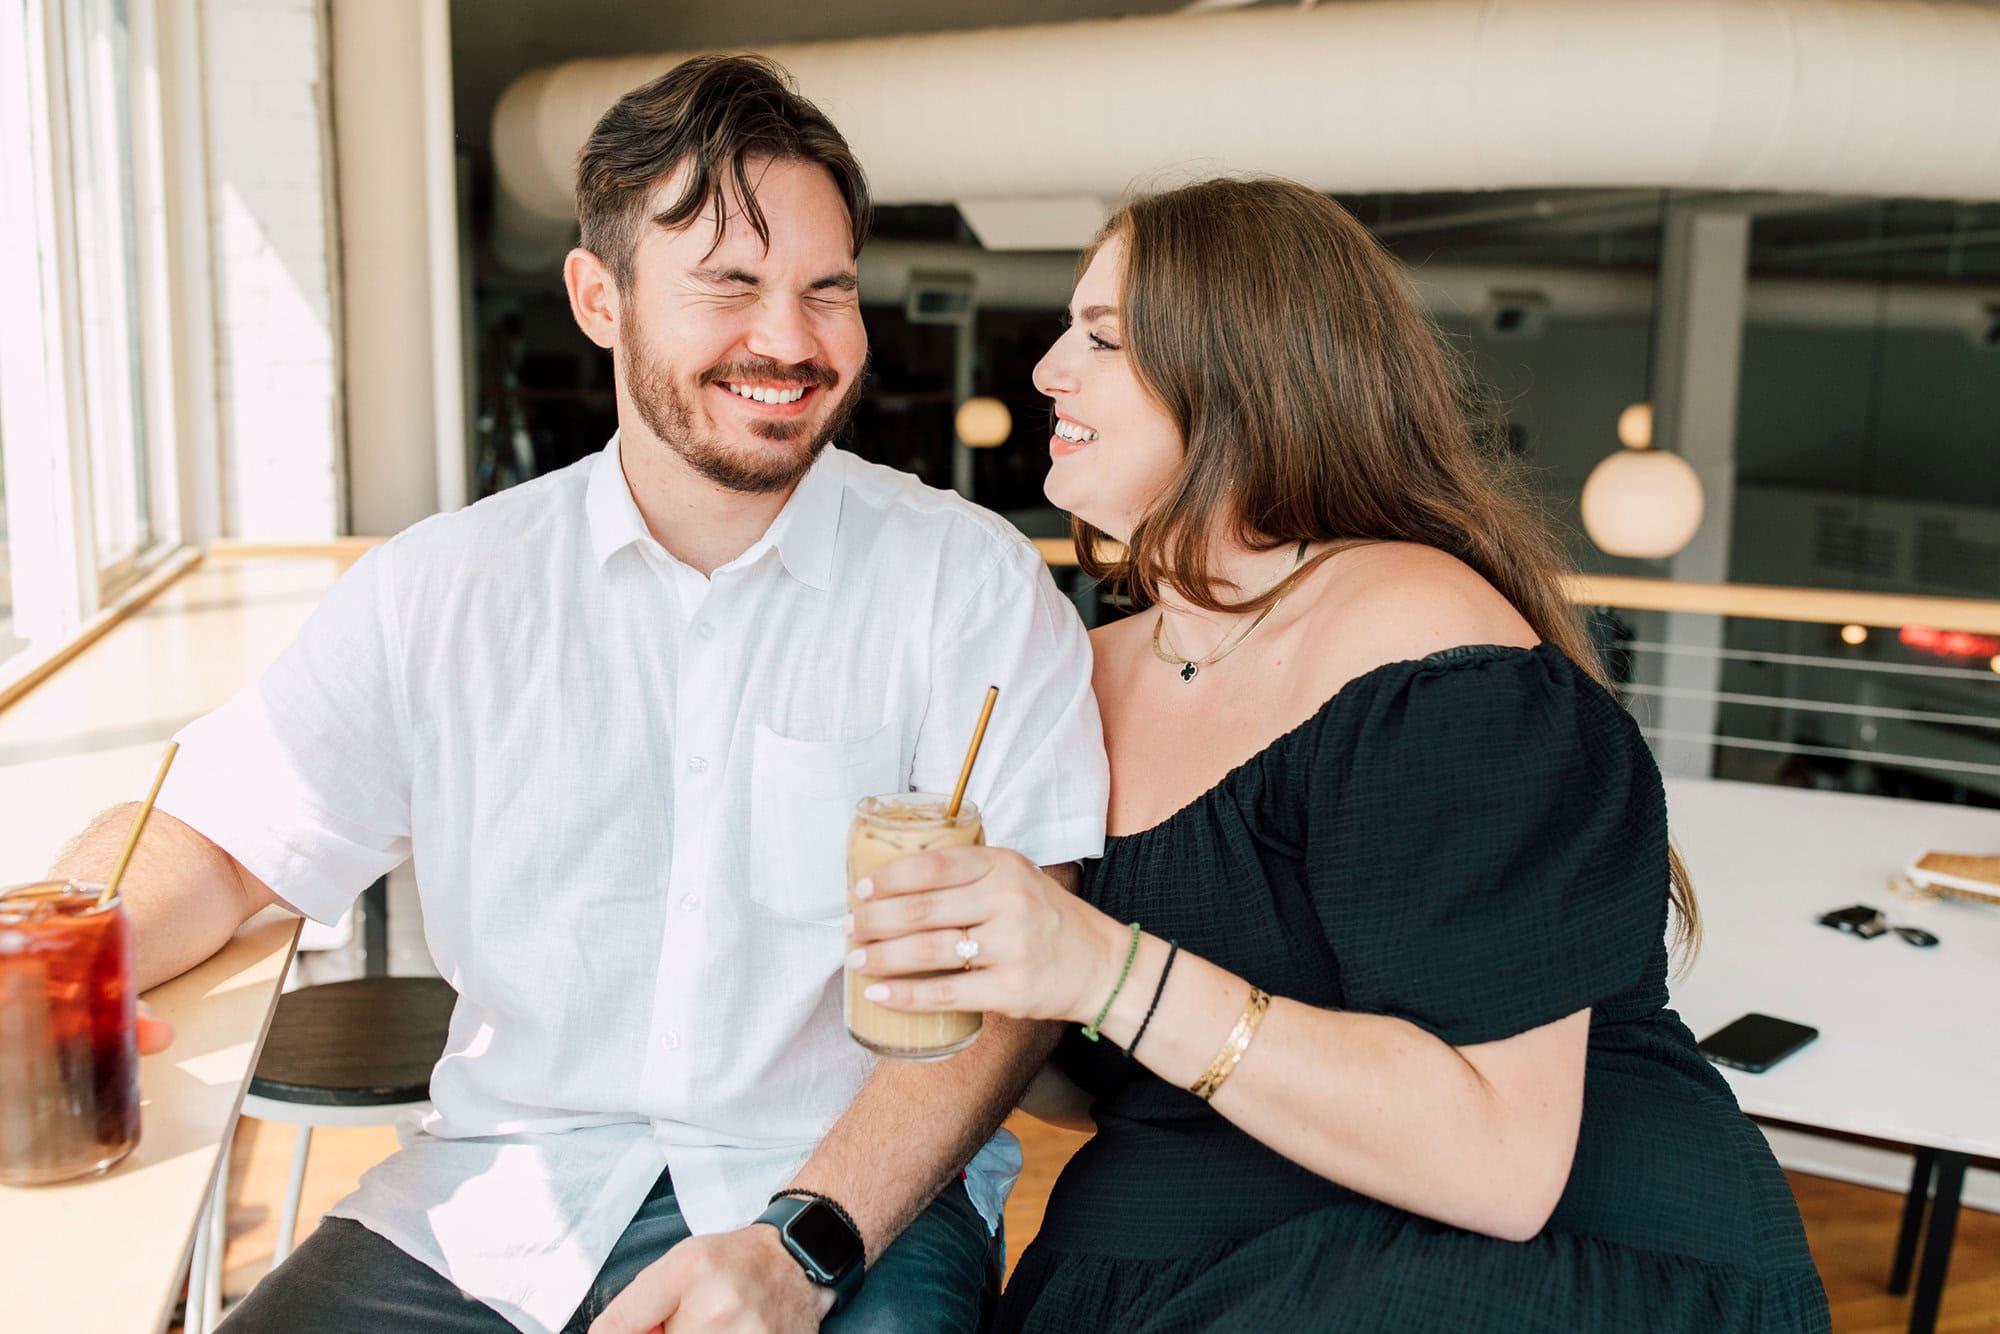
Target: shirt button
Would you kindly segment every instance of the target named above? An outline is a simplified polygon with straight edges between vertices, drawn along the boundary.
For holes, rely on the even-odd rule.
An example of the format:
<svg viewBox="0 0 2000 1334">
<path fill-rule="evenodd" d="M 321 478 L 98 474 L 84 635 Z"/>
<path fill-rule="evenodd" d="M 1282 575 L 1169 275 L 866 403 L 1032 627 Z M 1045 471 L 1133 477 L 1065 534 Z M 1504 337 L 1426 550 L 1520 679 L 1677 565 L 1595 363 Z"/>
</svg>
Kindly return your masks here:
<svg viewBox="0 0 2000 1334">
<path fill-rule="evenodd" d="M 681 1044 L 681 1039 L 676 1032 L 669 1031 L 661 1037 L 661 1045 L 663 1049 L 671 1052 L 677 1050 Z"/>
<path fill-rule="evenodd" d="M 707 621 L 697 622 L 695 629 L 699 637 L 704 640 L 712 640 L 716 632 L 713 624 Z"/>
<path fill-rule="evenodd" d="M 687 758 L 686 767 L 691 773 L 700 774 L 705 773 L 708 767 L 708 762 L 704 757 L 698 755 Z"/>
<path fill-rule="evenodd" d="M 700 906 L 700 895 L 693 893 L 689 893 L 684 895 L 681 901 L 681 906 L 684 911 L 693 912 Z"/>
</svg>

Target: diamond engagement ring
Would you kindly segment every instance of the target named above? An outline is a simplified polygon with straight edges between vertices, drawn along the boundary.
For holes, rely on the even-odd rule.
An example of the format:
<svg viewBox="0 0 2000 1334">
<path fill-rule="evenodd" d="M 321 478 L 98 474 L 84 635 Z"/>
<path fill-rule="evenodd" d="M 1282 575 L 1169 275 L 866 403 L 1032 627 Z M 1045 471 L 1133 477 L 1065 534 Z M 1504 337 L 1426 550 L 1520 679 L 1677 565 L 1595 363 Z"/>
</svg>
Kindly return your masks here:
<svg viewBox="0 0 2000 1334">
<path fill-rule="evenodd" d="M 955 954 L 961 961 L 961 971 L 969 970 L 980 951 L 979 943 L 971 938 L 967 928 L 961 928 L 963 938 L 953 946 Z"/>
</svg>

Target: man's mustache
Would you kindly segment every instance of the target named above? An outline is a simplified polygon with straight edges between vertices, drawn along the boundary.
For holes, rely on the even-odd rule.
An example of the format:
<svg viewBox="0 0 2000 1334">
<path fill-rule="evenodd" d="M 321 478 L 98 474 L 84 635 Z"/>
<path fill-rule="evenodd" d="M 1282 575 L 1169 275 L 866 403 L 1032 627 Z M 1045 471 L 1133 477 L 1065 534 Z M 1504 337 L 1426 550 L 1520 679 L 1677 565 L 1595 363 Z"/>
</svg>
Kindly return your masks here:
<svg viewBox="0 0 2000 1334">
<path fill-rule="evenodd" d="M 788 365 L 767 359 L 722 364 L 711 368 L 699 378 L 702 385 L 720 382 L 740 383 L 751 382 L 779 382 L 831 389 L 839 383 L 840 376 L 829 367 L 811 361 Z"/>
</svg>

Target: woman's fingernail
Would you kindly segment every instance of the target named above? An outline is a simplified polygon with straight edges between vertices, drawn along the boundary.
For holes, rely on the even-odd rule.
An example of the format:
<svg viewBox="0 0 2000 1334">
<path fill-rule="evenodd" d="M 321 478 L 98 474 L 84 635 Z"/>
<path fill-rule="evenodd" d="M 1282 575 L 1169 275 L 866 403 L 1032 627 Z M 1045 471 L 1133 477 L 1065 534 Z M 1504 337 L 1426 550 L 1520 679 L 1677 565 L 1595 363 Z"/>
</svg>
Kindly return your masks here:
<svg viewBox="0 0 2000 1334">
<path fill-rule="evenodd" d="M 862 949 L 855 949 L 846 956 L 845 967 L 850 970 L 860 970 L 866 962 L 866 951 Z"/>
<path fill-rule="evenodd" d="M 872 878 L 863 878 L 854 885 L 854 893 L 856 898 L 865 900 L 873 896 L 874 890 Z"/>
<path fill-rule="evenodd" d="M 840 926 L 844 935 L 851 937 L 853 933 L 854 923 L 854 919 L 852 914 L 848 914 L 843 916 L 840 922 Z"/>
<path fill-rule="evenodd" d="M 888 1000 L 890 989 L 888 985 L 883 983 L 876 983 L 865 988 L 863 994 L 866 999 L 879 1003 Z"/>
</svg>

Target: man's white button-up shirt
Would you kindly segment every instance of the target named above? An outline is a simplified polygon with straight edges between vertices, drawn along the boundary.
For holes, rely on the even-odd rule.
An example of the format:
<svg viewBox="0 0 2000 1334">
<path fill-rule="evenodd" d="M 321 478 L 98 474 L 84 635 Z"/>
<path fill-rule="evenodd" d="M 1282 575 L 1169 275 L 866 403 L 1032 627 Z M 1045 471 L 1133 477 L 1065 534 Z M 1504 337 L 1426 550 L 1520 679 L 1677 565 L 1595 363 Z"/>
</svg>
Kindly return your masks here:
<svg viewBox="0 0 2000 1334">
<path fill-rule="evenodd" d="M 746 1225 L 807 1156 L 864 1082 L 874 1059 L 845 1035 L 840 1002 L 845 829 L 859 797 L 901 790 L 950 791 L 989 683 L 1002 690 L 968 793 L 984 812 L 989 841 L 1050 865 L 1100 854 L 1109 786 L 1084 630 L 1029 543 L 996 517 L 903 475 L 829 448 L 762 539 L 705 579 L 651 538 L 628 488 L 616 438 L 599 455 L 456 513 L 427 520 L 371 552 L 337 584 L 281 659 L 223 708 L 189 726 L 160 805 L 207 836 L 314 920 L 333 921 L 378 874 L 413 858 L 430 952 L 460 996 L 431 1088 L 435 1109 L 335 1212 L 363 1222 L 529 1330 L 560 1328 L 663 1168 L 695 1232 Z M 969 1166 L 967 1188 L 992 1224 L 1020 1159 L 1005 1132 Z"/>
</svg>

